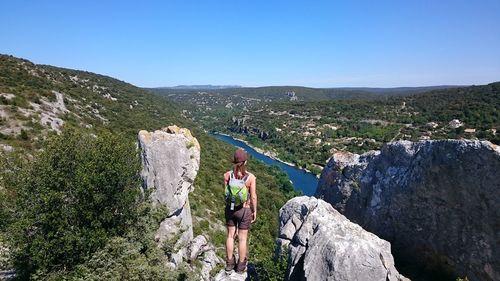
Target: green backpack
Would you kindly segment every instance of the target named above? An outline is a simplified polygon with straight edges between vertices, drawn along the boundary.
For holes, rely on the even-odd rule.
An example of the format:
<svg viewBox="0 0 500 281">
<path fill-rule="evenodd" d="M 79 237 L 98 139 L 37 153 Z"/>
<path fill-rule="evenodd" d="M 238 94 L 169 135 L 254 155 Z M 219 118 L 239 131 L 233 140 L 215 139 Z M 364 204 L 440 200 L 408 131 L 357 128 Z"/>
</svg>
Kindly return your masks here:
<svg viewBox="0 0 500 281">
<path fill-rule="evenodd" d="M 225 190 L 225 197 L 226 205 L 229 206 L 230 210 L 234 210 L 234 206 L 239 206 L 248 200 L 248 190 L 246 186 L 246 182 L 248 178 L 248 174 L 243 177 L 243 179 L 235 179 L 234 174 L 231 170 L 229 182 Z"/>
</svg>

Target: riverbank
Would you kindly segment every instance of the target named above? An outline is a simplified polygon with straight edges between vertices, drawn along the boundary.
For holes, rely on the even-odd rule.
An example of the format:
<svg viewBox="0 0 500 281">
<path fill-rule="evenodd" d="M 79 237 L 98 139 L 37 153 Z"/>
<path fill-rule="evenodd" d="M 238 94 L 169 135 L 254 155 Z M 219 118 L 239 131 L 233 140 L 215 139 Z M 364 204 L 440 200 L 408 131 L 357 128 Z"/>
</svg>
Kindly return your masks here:
<svg viewBox="0 0 500 281">
<path fill-rule="evenodd" d="M 271 158 L 277 161 L 290 166 L 295 167 L 306 172 L 314 174 L 313 172 L 306 168 L 303 168 L 293 163 L 285 161 L 279 158 L 275 152 L 264 150 L 260 148 L 254 146 L 250 144 L 245 140 L 237 138 L 235 138 L 229 135 L 227 136 L 232 137 L 236 140 L 240 141 L 244 143 L 258 152 Z M 317 174 L 315 175 L 319 180 L 320 175 L 321 174 Z"/>
<path fill-rule="evenodd" d="M 291 166 L 309 173 L 313 173 L 309 170 L 298 166 L 293 163 L 288 162 L 278 158 L 276 152 L 268 151 L 252 145 L 247 141 L 243 139 L 237 138 L 231 135 L 218 132 L 212 132 L 212 134 L 216 134 L 226 136 L 242 142 L 256 151 L 264 155 L 269 157 L 274 160 L 278 161 L 284 164 Z M 315 176 L 319 179 L 319 174 Z"/>
<path fill-rule="evenodd" d="M 302 191 L 304 195 L 314 196 L 318 183 L 318 179 L 316 175 L 303 169 L 300 169 L 296 166 L 286 162 L 277 160 L 275 156 L 271 153 L 265 153 L 264 149 L 255 148 L 249 145 L 248 142 L 243 140 L 234 138 L 230 135 L 212 132 L 209 134 L 215 138 L 219 139 L 236 147 L 240 147 L 246 150 L 251 156 L 269 166 L 276 166 L 288 175 L 288 177 L 294 187 L 295 190 Z"/>
</svg>

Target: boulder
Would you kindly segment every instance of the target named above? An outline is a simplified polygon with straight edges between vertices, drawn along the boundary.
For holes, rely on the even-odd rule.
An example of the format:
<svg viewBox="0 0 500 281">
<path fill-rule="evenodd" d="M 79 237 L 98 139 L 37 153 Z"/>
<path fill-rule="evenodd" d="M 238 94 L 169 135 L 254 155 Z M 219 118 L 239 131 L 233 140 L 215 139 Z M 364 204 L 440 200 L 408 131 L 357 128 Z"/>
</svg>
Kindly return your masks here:
<svg viewBox="0 0 500 281">
<path fill-rule="evenodd" d="M 280 210 L 279 220 L 280 226 L 277 242 L 279 251 L 288 250 L 288 267 L 286 275 L 288 280 L 324 280 L 341 281 L 362 280 L 385 281 L 408 280 L 395 269 L 390 243 L 379 238 L 375 235 L 366 231 L 358 225 L 352 223 L 337 211 L 329 204 L 320 199 L 312 197 L 303 196 L 290 199 Z"/>
<path fill-rule="evenodd" d="M 416 141 L 400 141 L 386 144 L 378 151 L 374 151 L 359 155 L 346 152 L 335 153 L 321 174 L 316 195 L 328 202 L 348 218 L 384 239 L 390 241 L 396 254 L 409 261 L 421 261 L 427 266 L 435 266 L 455 276 L 466 276 L 471 280 L 500 280 L 500 253 L 498 246 L 500 235 L 500 148 L 486 141 L 457 140 Z"/>
<path fill-rule="evenodd" d="M 451 120 L 448 124 L 450 128 L 455 129 L 456 129 L 463 126 L 463 124 L 460 120 L 456 119 L 452 119 L 454 120 Z"/>
</svg>

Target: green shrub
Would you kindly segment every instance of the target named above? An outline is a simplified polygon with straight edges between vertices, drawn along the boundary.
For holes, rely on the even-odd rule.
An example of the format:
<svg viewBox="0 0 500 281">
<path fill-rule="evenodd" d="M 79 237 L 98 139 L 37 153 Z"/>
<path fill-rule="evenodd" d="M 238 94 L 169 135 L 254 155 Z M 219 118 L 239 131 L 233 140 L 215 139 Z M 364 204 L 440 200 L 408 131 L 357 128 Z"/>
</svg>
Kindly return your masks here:
<svg viewBox="0 0 500 281">
<path fill-rule="evenodd" d="M 23 129 L 21 129 L 19 137 L 20 140 L 24 140 L 25 141 L 29 140 L 29 137 L 27 131 Z"/>
<path fill-rule="evenodd" d="M 16 172 L 12 167 L 13 165 L 18 159 L 7 153 L 0 152 L 0 234 L 5 231 L 12 221 L 13 206 L 12 201 L 10 189 L 7 189 L 9 183 L 8 179 L 10 175 Z"/>
<path fill-rule="evenodd" d="M 125 235 L 111 238 L 104 247 L 94 253 L 80 265 L 76 266 L 72 272 L 63 272 L 65 271 L 54 272 L 48 276 L 39 276 L 45 280 L 139 280 L 164 281 L 171 280 L 194 280 L 194 273 L 185 267 L 181 266 L 174 271 L 165 266 L 167 262 L 166 257 L 158 246 L 154 239 L 157 227 L 167 214 L 167 209 L 164 207 L 153 207 L 150 202 L 141 202 L 136 210 L 137 218 L 136 223 L 130 226 Z"/>
<path fill-rule="evenodd" d="M 288 249 L 282 249 L 282 255 L 275 257 L 271 259 L 265 259 L 262 261 L 255 264 L 255 269 L 260 280 L 279 281 L 286 280 L 285 276 L 287 267 L 288 253 Z"/>
<path fill-rule="evenodd" d="M 67 130 L 59 136 L 55 136 L 48 142 L 43 151 L 34 156 L 33 160 L 26 162 L 10 183 L 16 191 L 16 203 L 15 222 L 12 226 L 13 256 L 15 267 L 21 278 L 27 278 L 35 272 L 40 275 L 53 271 L 70 270 L 88 256 L 105 245 L 110 237 L 122 235 L 128 223 L 134 220 L 138 193 L 139 180 L 138 176 L 139 162 L 134 144 L 124 137 L 105 133 L 93 137 L 74 130 Z"/>
</svg>

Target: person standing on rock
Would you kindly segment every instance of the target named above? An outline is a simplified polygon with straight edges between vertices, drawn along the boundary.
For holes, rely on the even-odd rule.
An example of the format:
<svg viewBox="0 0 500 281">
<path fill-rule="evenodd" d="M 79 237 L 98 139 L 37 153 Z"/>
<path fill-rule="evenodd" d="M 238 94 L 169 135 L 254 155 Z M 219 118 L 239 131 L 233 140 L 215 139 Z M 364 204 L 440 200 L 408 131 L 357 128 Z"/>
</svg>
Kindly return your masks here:
<svg viewBox="0 0 500 281">
<path fill-rule="evenodd" d="M 227 228 L 226 249 L 226 264 L 225 269 L 227 273 L 234 269 L 237 273 L 242 273 L 246 271 L 247 257 L 247 239 L 250 226 L 256 220 L 257 210 L 256 176 L 246 170 L 247 158 L 247 154 L 242 148 L 235 150 L 232 170 L 225 172 L 224 177 L 225 199 L 226 203 L 225 210 L 225 215 Z M 233 253 L 234 249 L 234 240 L 237 235 L 238 239 L 238 260 L 237 264 Z"/>
</svg>

